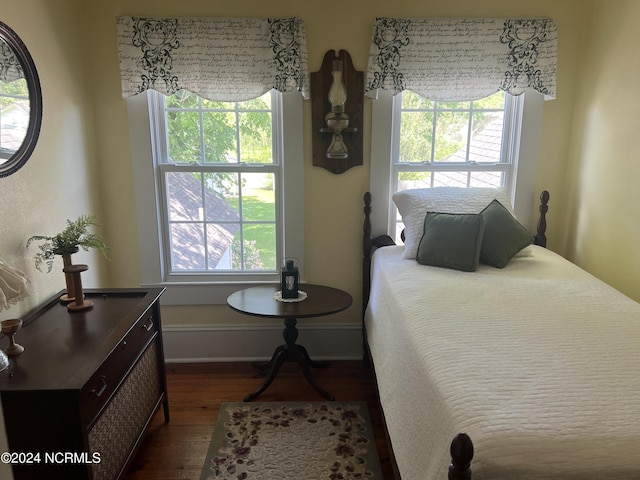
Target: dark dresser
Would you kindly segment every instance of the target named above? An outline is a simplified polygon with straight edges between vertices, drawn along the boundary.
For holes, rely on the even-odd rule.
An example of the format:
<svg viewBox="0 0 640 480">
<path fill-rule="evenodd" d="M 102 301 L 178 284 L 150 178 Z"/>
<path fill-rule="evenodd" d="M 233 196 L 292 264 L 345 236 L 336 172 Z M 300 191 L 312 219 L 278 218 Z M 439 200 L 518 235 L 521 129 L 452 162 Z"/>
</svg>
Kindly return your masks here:
<svg viewBox="0 0 640 480">
<path fill-rule="evenodd" d="M 159 304 L 162 288 L 135 289 L 86 289 L 86 297 L 94 303 L 93 309 L 80 312 L 70 312 L 58 300 L 59 295 L 22 317 L 24 324 L 14 339 L 26 349 L 21 355 L 12 358 L 8 369 L 0 373 L 0 393 L 10 453 L 14 457 L 12 467 L 15 480 L 30 479 L 73 479 L 114 480 L 123 476 L 154 414 L 163 405 L 165 422 L 169 422 L 169 414 Z M 2 349 L 8 345 L 8 338 L 0 340 Z"/>
</svg>

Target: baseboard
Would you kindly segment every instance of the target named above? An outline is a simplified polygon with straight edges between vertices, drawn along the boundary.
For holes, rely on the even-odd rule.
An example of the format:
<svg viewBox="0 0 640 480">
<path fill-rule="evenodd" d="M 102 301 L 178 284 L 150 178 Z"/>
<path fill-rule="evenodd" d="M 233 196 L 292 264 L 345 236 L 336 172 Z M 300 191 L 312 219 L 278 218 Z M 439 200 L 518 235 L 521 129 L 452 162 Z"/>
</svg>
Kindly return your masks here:
<svg viewBox="0 0 640 480">
<path fill-rule="evenodd" d="M 163 340 L 166 363 L 228 362 L 249 361 L 265 361 L 270 359 L 276 347 L 284 343 L 282 336 L 283 327 L 275 326 L 199 326 L 163 326 Z M 362 360 L 362 332 L 360 324 L 325 324 L 320 325 L 298 326 L 299 335 L 297 343 L 304 345 L 313 360 Z"/>
</svg>

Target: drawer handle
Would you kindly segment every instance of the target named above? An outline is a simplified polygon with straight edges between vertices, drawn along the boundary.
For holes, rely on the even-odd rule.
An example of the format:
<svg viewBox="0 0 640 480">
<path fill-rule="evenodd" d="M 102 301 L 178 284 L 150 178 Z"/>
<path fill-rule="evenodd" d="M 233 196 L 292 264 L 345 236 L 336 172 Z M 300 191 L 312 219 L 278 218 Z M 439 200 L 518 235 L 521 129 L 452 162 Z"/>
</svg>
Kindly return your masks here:
<svg viewBox="0 0 640 480">
<path fill-rule="evenodd" d="M 106 390 L 107 386 L 106 380 L 104 375 L 100 377 L 103 385 L 102 385 L 99 390 L 94 389 L 89 392 L 99 398 L 104 392 Z"/>
<path fill-rule="evenodd" d="M 147 331 L 148 332 L 152 330 L 153 326 L 153 318 L 151 317 L 147 320 L 149 320 L 149 323 L 148 324 L 144 324 L 140 327 L 143 329 Z"/>
</svg>

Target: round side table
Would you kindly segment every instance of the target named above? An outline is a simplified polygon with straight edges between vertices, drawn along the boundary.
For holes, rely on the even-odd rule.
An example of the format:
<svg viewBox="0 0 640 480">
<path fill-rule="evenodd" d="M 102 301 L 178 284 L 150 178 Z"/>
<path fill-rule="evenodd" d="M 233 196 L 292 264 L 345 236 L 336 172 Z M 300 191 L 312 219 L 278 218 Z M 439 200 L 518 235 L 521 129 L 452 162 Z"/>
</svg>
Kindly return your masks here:
<svg viewBox="0 0 640 480">
<path fill-rule="evenodd" d="M 311 374 L 310 367 L 326 367 L 329 362 L 316 362 L 310 358 L 305 347 L 296 343 L 298 332 L 296 326 L 298 319 L 317 317 L 333 314 L 347 309 L 352 303 L 351 295 L 339 289 L 320 285 L 308 284 L 301 284 L 300 289 L 308 295 L 304 300 L 292 302 L 279 301 L 274 298 L 279 289 L 278 285 L 261 286 L 244 289 L 233 293 L 228 297 L 227 302 L 232 309 L 243 314 L 264 318 L 280 318 L 284 320 L 285 327 L 283 331 L 283 336 L 285 343 L 277 347 L 270 361 L 262 367 L 267 374 L 264 383 L 255 391 L 244 398 L 245 402 L 253 400 L 267 389 L 275 378 L 280 368 L 284 362 L 295 361 L 301 366 L 305 378 L 318 393 L 329 400 L 335 399 L 332 395 L 320 386 Z"/>
</svg>

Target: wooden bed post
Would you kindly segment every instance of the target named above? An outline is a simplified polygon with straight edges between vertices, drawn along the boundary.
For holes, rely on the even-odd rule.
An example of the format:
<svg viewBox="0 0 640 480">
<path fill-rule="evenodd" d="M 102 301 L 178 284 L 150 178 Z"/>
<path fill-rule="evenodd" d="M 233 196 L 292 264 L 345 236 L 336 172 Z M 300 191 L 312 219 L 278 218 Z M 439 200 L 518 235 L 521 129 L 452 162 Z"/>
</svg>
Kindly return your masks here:
<svg viewBox="0 0 640 480">
<path fill-rule="evenodd" d="M 471 471 L 470 464 L 474 454 L 474 449 L 473 444 L 469 436 L 465 433 L 459 433 L 454 438 L 451 444 L 450 450 L 452 461 L 451 465 L 449 466 L 448 479 L 451 480 L 471 480 Z"/>
<path fill-rule="evenodd" d="M 369 298 L 370 272 L 372 248 L 371 223 L 370 219 L 371 207 L 371 193 L 367 191 L 364 195 L 364 213 L 365 217 L 363 225 L 363 304 L 363 317 Z"/>
<path fill-rule="evenodd" d="M 369 299 L 371 278 L 370 277 L 371 258 L 373 245 L 372 244 L 371 223 L 370 219 L 371 207 L 371 193 L 367 191 L 364 195 L 364 213 L 365 217 L 363 225 L 363 259 L 362 270 L 363 288 L 362 311 L 362 324 L 363 346 L 363 360 L 365 364 L 369 364 L 370 360 L 366 331 L 364 321 L 365 313 Z"/>
<path fill-rule="evenodd" d="M 539 219 L 537 225 L 537 232 L 534 238 L 534 244 L 544 247 L 546 247 L 547 239 L 545 234 L 546 230 L 546 214 L 548 210 L 548 203 L 550 196 L 548 191 L 544 190 L 540 196 L 540 202 L 539 210 L 540 214 Z"/>
<path fill-rule="evenodd" d="M 371 259 L 375 248 L 386 246 L 395 245 L 394 240 L 389 236 L 385 234 L 374 237 L 372 237 L 372 229 L 370 216 L 372 208 L 371 206 L 372 196 L 370 192 L 364 193 L 364 214 L 365 216 L 363 224 L 363 318 L 368 303 L 370 291 L 370 275 Z"/>
</svg>

